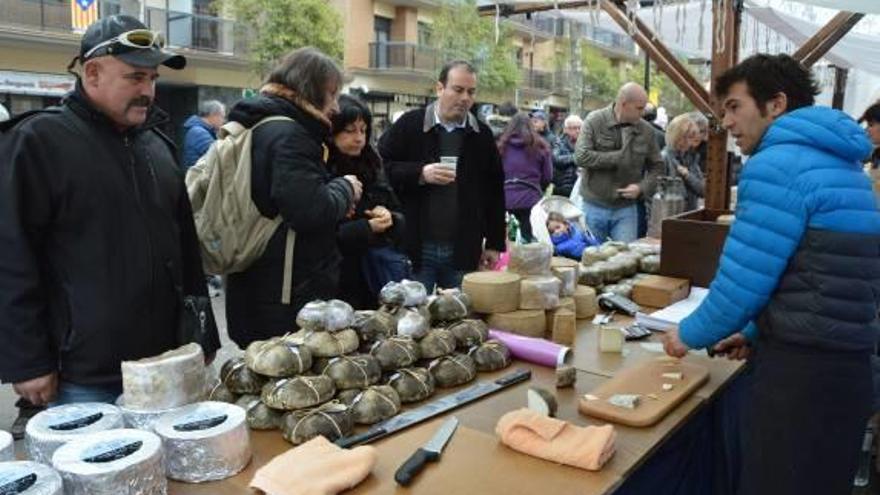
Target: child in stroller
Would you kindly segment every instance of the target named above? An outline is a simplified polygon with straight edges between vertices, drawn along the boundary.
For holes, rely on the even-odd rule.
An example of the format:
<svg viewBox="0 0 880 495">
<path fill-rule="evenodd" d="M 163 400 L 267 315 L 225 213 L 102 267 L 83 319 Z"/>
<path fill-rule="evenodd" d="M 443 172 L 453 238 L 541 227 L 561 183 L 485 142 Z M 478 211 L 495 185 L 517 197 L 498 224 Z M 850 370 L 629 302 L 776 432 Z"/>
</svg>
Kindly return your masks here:
<svg viewBox="0 0 880 495">
<path fill-rule="evenodd" d="M 546 226 L 554 247 L 554 254 L 578 260 L 580 260 L 583 252 L 586 247 L 593 246 L 598 246 L 600 243 L 591 232 L 582 230 L 575 222 L 568 221 L 563 215 L 557 212 L 550 212 L 547 219 Z"/>
</svg>

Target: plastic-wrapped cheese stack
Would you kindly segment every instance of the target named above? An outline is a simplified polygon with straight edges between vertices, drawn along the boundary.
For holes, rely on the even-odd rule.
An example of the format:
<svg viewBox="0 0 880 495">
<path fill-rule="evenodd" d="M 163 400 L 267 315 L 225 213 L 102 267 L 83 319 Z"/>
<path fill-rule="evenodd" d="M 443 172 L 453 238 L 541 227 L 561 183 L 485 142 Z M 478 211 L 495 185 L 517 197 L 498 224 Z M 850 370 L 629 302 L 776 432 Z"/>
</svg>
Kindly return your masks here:
<svg viewBox="0 0 880 495">
<path fill-rule="evenodd" d="M 116 404 L 119 408 L 124 418 L 125 427 L 130 428 L 148 431 L 154 431 L 155 424 L 161 416 L 178 411 L 181 408 L 177 407 L 168 409 L 151 410 L 143 411 L 126 407 L 123 395 L 117 399 Z"/>
<path fill-rule="evenodd" d="M 194 483 L 224 479 L 235 475 L 245 468 L 251 458 L 251 451 L 245 411 L 240 406 L 218 402 L 203 402 L 184 407 L 174 413 L 161 417 L 155 426 L 155 431 L 162 439 L 166 456 L 166 474 L 171 479 Z"/>
<path fill-rule="evenodd" d="M 10 461 L 14 460 L 14 441 L 12 435 L 6 431 L 0 430 L 0 462 Z M 1 483 L 0 487 L 2 487 Z"/>
<path fill-rule="evenodd" d="M 123 401 L 127 409 L 142 411 L 156 411 L 169 409 L 193 403 L 202 399 L 206 388 L 206 376 L 203 351 L 198 344 L 192 343 L 156 356 L 135 361 L 123 361 L 121 366 L 123 385 Z"/>
<path fill-rule="evenodd" d="M 82 403 L 61 406 L 45 410 L 32 417 L 26 426 L 25 446 L 30 458 L 35 461 L 50 464 L 53 453 L 62 445 L 84 435 L 124 427 L 123 418 L 119 409 L 113 405 L 101 403 Z"/>
<path fill-rule="evenodd" d="M 156 434 L 140 430 L 126 429 L 119 429 L 87 435 L 63 445 L 53 454 L 52 465 L 62 476 L 66 495 L 165 495 L 167 491 L 167 481 L 163 467 L 162 441 Z"/>
<path fill-rule="evenodd" d="M 64 494 L 62 478 L 56 471 L 47 465 L 30 461 L 14 461 L 12 462 L 0 462 L 0 493 L 4 494 L 27 495 L 60 495 Z"/>
</svg>

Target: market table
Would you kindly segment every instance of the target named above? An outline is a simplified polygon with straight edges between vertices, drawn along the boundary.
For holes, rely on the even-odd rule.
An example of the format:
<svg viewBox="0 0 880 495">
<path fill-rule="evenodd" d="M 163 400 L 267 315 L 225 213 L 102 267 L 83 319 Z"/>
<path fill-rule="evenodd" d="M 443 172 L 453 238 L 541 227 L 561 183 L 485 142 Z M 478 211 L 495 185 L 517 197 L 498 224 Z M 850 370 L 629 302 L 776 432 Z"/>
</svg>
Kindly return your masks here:
<svg viewBox="0 0 880 495">
<path fill-rule="evenodd" d="M 576 387 L 556 390 L 554 369 L 517 361 L 510 367 L 494 373 L 480 373 L 477 380 L 493 380 L 519 367 L 532 370 L 532 379 L 442 415 L 439 419 L 452 415 L 459 417 L 461 431 L 457 432 L 440 462 L 427 468 L 410 488 L 398 488 L 393 481 L 393 473 L 406 457 L 431 436 L 439 423 L 437 419 L 403 431 L 372 444 L 379 451 L 379 461 L 373 473 L 351 493 L 504 493 L 534 493 L 537 488 L 550 493 L 606 494 L 611 492 L 712 398 L 739 371 L 739 364 L 695 355 L 688 356 L 686 360 L 706 365 L 710 371 L 709 382 L 655 425 L 643 429 L 617 425 L 617 452 L 600 472 L 591 472 L 550 463 L 515 452 L 499 444 L 494 434 L 495 425 L 503 413 L 526 406 L 526 390 L 531 386 L 540 386 L 555 391 L 559 405 L 558 417 L 578 425 L 605 424 L 601 421 L 578 414 L 577 399 L 610 378 L 616 370 L 660 355 L 642 349 L 639 343 L 627 343 L 625 356 L 598 353 L 595 327 L 585 320 L 579 323 L 573 363 L 578 370 Z M 247 486 L 255 470 L 291 447 L 277 431 L 263 432 L 251 431 L 251 440 L 255 458 L 241 474 L 223 481 L 201 484 L 169 483 L 169 495 L 228 495 L 249 493 Z M 548 478 L 547 473 L 553 473 L 552 480 L 539 485 L 534 484 L 535 479 Z M 439 390 L 436 398 L 457 389 Z"/>
</svg>

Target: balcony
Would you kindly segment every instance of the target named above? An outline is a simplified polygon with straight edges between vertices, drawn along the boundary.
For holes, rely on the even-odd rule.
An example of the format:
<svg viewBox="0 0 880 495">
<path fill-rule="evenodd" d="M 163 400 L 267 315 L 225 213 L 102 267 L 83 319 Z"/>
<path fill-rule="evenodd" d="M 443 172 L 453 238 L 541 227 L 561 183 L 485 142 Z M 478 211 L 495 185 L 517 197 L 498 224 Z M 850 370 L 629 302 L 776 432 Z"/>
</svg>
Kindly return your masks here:
<svg viewBox="0 0 880 495">
<path fill-rule="evenodd" d="M 412 71 L 429 73 L 433 74 L 439 69 L 442 59 L 436 50 L 430 47 L 406 42 L 373 42 L 369 44 L 370 56 L 369 65 L 370 69 Z"/>
<path fill-rule="evenodd" d="M 521 85 L 524 87 L 544 91 L 552 91 L 554 88 L 554 73 L 546 71 L 534 70 L 524 68 L 521 72 Z"/>
<path fill-rule="evenodd" d="M 63 33 L 72 33 L 72 29 L 70 0 L 0 0 L 0 25 L 12 26 L 41 31 L 49 31 Z M 98 0 L 98 7 L 99 16 L 113 15 L 121 12 L 119 0 Z"/>
<path fill-rule="evenodd" d="M 145 11 L 144 23 L 151 29 L 164 32 L 169 46 L 232 55 L 243 55 L 246 51 L 245 38 L 234 21 L 217 17 L 180 12 L 148 7 Z"/>
</svg>

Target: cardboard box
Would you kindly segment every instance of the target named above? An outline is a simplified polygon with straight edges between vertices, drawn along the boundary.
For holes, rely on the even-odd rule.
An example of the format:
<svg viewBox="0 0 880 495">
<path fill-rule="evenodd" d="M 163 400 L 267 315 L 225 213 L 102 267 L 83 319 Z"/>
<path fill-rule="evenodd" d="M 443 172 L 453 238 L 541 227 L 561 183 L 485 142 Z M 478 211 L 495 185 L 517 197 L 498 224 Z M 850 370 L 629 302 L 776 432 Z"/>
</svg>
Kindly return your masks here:
<svg viewBox="0 0 880 495">
<path fill-rule="evenodd" d="M 655 275 L 651 275 L 640 280 L 633 285 L 632 300 L 640 305 L 655 308 L 663 308 L 688 297 L 690 290 L 690 282 L 686 279 L 677 278 Z"/>
<path fill-rule="evenodd" d="M 734 213 L 726 210 L 707 210 L 703 209 L 686 213 L 663 220 L 661 247 L 661 263 L 660 274 L 665 276 L 688 279 L 695 286 L 707 288 L 715 275 L 724 243 L 730 227 L 716 222 L 717 216 Z"/>
</svg>

